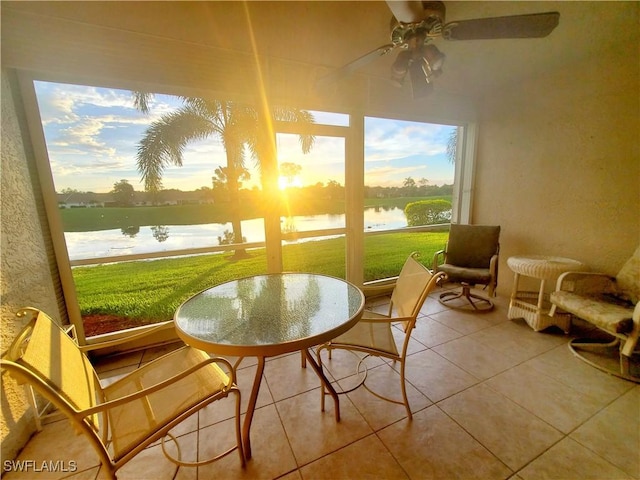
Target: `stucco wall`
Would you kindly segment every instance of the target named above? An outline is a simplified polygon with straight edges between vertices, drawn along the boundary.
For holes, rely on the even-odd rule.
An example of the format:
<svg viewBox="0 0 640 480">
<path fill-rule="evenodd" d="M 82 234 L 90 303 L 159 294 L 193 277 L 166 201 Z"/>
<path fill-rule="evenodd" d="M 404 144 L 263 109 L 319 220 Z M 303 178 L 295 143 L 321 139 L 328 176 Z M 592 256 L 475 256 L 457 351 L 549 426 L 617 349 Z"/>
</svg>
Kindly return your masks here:
<svg viewBox="0 0 640 480">
<path fill-rule="evenodd" d="M 0 200 L 0 281 L 1 297 L 0 312 L 2 352 L 3 352 L 23 324 L 14 317 L 18 308 L 25 306 L 39 307 L 54 316 L 58 310 L 44 244 L 27 166 L 27 159 L 14 103 L 11 94 L 9 77 L 3 69 L 1 79 L 1 133 Z M 1 451 L 2 459 L 13 459 L 34 431 L 35 427 L 23 388 L 3 373 L 2 378 Z"/>
<path fill-rule="evenodd" d="M 640 243 L 640 164 L 639 57 L 636 42 L 629 45 L 628 51 L 616 51 L 602 61 L 591 58 L 484 99 L 481 108 L 473 218 L 474 223 L 502 224 L 499 294 L 509 294 L 514 276 L 505 263 L 510 255 L 531 253 L 570 257 L 585 262 L 594 270 L 615 274 Z"/>
</svg>

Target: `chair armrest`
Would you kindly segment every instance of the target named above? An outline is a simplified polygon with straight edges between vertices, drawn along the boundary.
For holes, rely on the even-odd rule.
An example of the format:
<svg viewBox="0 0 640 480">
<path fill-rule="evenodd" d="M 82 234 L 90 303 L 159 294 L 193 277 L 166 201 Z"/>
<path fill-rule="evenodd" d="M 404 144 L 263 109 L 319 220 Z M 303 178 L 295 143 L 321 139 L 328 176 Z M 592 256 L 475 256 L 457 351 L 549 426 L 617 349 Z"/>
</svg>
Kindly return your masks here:
<svg viewBox="0 0 640 480">
<path fill-rule="evenodd" d="M 443 263 L 444 263 L 445 255 L 445 251 L 443 248 L 442 250 L 436 251 L 434 254 L 433 258 L 432 271 L 435 272 L 437 271 L 437 266 Z"/>
<path fill-rule="evenodd" d="M 616 293 L 617 291 L 615 280 L 611 275 L 599 272 L 565 272 L 559 276 L 556 285 L 556 291 L 566 291 L 584 295 L 608 293 Z"/>
<path fill-rule="evenodd" d="M 497 272 L 498 266 L 499 257 L 498 254 L 494 254 L 491 258 L 490 260 L 489 269 L 491 273 L 493 276 L 497 276 Z"/>
<path fill-rule="evenodd" d="M 189 368 L 158 383 L 128 395 L 104 402 L 91 408 L 83 410 L 79 412 L 83 417 L 99 413 L 112 408 L 124 405 L 130 402 L 159 391 L 203 368 L 213 363 L 222 363 L 228 370 L 229 383 L 225 387 L 230 388 L 235 382 L 235 372 L 232 366 L 228 360 L 221 357 L 211 357 Z M 127 380 L 128 375 L 103 388 L 105 392 L 122 382 Z M 152 368 L 154 361 L 137 369 L 134 373 L 140 373 L 148 368 Z"/>
<path fill-rule="evenodd" d="M 491 297 L 495 296 L 495 290 L 497 286 L 498 280 L 498 274 L 499 256 L 497 253 L 492 256 L 490 260 L 489 269 L 492 279 L 492 280 L 488 285 L 488 293 Z"/>
<path fill-rule="evenodd" d="M 631 332 L 629 333 L 627 341 L 621 345 L 621 353 L 629 357 L 631 356 L 636 348 L 638 341 L 640 337 L 640 300 L 635 306 L 634 311 L 632 315 L 633 326 Z"/>
</svg>

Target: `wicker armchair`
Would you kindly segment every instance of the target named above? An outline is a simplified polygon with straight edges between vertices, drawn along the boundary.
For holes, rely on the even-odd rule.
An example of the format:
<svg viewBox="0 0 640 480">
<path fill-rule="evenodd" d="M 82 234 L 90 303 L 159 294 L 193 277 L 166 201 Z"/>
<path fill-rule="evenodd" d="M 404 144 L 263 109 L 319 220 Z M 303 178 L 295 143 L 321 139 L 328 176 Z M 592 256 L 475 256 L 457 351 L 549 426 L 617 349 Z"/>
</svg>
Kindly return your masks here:
<svg viewBox="0 0 640 480">
<path fill-rule="evenodd" d="M 213 462 L 238 449 L 243 467 L 245 462 L 240 431 L 240 393 L 234 382 L 234 371 L 226 359 L 212 358 L 204 352 L 188 347 L 181 348 L 151 362 L 103 388 L 91 363 L 72 338 L 46 314 L 34 308 L 26 308 L 18 312 L 19 317 L 27 316 L 30 320 L 0 360 L 0 366 L 20 383 L 25 383 L 48 401 L 69 419 L 78 432 L 84 434 L 97 453 L 109 478 L 116 478 L 116 471 L 152 443 L 162 439 L 162 450 L 167 458 L 178 465 L 193 466 Z M 236 397 L 236 436 L 234 445 L 210 459 L 195 463 L 182 461 L 178 442 L 169 431 L 200 409 L 232 394 Z M 172 456 L 165 447 L 165 436 L 176 444 L 177 456 Z"/>
<path fill-rule="evenodd" d="M 566 272 L 558 278 L 556 290 L 550 297 L 552 308 L 549 315 L 554 316 L 558 308 L 588 322 L 613 337 L 610 342 L 597 343 L 592 340 L 574 339 L 569 342 L 569 347 L 576 356 L 595 367 L 617 376 L 640 383 L 640 376 L 631 374 L 630 361 L 637 348 L 640 334 L 640 245 L 632 257 L 627 261 L 615 277 L 603 273 L 583 272 Z M 620 371 L 612 371 L 587 358 L 578 351 L 582 350 L 602 348 L 618 347 L 620 357 Z"/>
</svg>

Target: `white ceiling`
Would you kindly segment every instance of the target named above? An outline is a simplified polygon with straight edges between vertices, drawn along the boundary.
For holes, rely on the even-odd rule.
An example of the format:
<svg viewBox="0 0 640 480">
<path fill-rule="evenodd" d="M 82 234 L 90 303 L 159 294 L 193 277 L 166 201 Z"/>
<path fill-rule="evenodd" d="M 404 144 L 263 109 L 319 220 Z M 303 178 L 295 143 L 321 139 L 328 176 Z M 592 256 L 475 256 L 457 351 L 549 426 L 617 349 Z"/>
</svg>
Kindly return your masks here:
<svg viewBox="0 0 640 480">
<path fill-rule="evenodd" d="M 447 41 L 437 38 L 434 43 L 447 56 L 443 75 L 437 79 L 437 88 L 452 94 L 472 95 L 556 68 L 615 47 L 617 43 L 633 41 L 638 44 L 638 2 L 528 2 L 524 1 L 472 2 L 452 1 L 446 3 L 446 21 L 553 11 L 561 12 L 559 25 L 548 37 L 540 39 L 483 40 L 473 41 Z M 286 2 L 278 4 L 255 2 L 249 7 L 259 50 L 269 55 L 332 67 L 339 67 L 389 42 L 391 12 L 386 2 Z M 361 69 L 361 73 L 388 78 L 390 67 L 397 55 L 395 51 Z M 248 38 L 241 38 L 236 42 L 228 42 L 238 36 L 234 32 L 234 22 L 215 29 L 217 39 L 223 31 L 225 40 L 232 47 L 250 50 Z M 206 6 L 213 18 L 224 18 L 223 12 L 229 9 L 228 5 L 213 3 Z"/>
<path fill-rule="evenodd" d="M 389 42 L 390 9 L 385 2 L 344 1 L 332 2 L 323 1 L 249 2 L 230 1 L 212 2 L 3 2 L 4 6 L 30 13 L 61 18 L 84 24 L 96 24 L 115 30 L 141 33 L 158 38 L 173 39 L 199 46 L 222 48 L 231 52 L 256 52 L 261 55 L 323 67 L 337 68 Z M 481 2 L 446 1 L 446 21 L 552 11 L 560 12 L 560 24 L 547 38 L 539 39 L 456 41 L 435 40 L 435 44 L 447 56 L 443 75 L 436 80 L 436 88 L 450 94 L 475 96 L 570 64 L 631 42 L 638 46 L 638 2 L 535 2 L 517 1 Z M 384 83 L 396 53 L 392 52 L 362 68 L 360 74 L 376 77 Z"/>
</svg>

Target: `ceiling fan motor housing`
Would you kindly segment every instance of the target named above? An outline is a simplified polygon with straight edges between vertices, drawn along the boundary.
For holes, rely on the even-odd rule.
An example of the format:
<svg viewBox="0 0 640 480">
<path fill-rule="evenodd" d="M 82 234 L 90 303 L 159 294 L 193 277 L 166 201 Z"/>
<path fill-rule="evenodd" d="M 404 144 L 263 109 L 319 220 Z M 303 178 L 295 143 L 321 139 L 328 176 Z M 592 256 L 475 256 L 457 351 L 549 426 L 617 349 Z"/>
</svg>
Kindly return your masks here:
<svg viewBox="0 0 640 480">
<path fill-rule="evenodd" d="M 431 38 L 440 36 L 445 20 L 445 6 L 443 2 L 437 1 L 430 1 L 426 2 L 422 2 L 423 11 L 420 17 L 408 22 L 409 21 L 398 20 L 395 16 L 391 18 L 391 40 L 394 45 L 405 47 L 410 41 L 416 37 L 422 38 L 425 45 Z"/>
<path fill-rule="evenodd" d="M 446 8 L 444 2 L 440 1 L 423 1 L 422 3 L 424 11 L 424 15 L 425 19 L 433 17 L 438 18 L 443 25 L 445 22 L 445 18 Z"/>
</svg>

